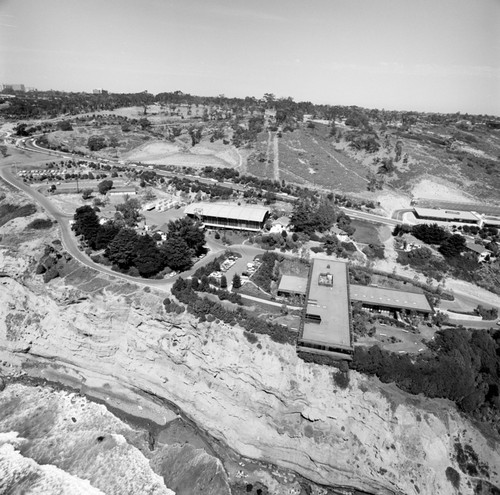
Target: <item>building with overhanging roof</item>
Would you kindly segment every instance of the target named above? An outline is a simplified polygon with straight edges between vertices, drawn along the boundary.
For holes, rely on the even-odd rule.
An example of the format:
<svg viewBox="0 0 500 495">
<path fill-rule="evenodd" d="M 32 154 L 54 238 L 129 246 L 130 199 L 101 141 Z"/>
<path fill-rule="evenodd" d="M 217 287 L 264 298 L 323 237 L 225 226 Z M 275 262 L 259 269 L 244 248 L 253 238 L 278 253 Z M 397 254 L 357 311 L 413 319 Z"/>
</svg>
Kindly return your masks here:
<svg viewBox="0 0 500 495">
<path fill-rule="evenodd" d="M 415 293 L 403 291 L 396 289 L 390 289 L 372 286 L 350 285 L 350 298 L 352 302 L 361 302 L 364 308 L 377 311 L 388 311 L 392 313 L 405 310 L 409 311 L 413 310 L 418 314 L 426 316 L 432 313 L 433 311 L 426 297 L 423 293 Z"/>
<path fill-rule="evenodd" d="M 282 275 L 279 284 L 277 292 L 278 296 L 292 296 L 294 295 L 305 296 L 307 288 L 307 278 L 289 275 Z"/>
<path fill-rule="evenodd" d="M 297 347 L 299 351 L 328 355 L 343 360 L 351 360 L 353 351 L 351 329 L 351 317 L 348 281 L 348 266 L 347 262 L 314 257 L 310 271 L 306 295 L 307 299 L 305 312 L 302 320 Z"/>
<path fill-rule="evenodd" d="M 416 218 L 420 220 L 428 220 L 434 222 L 462 223 L 478 225 L 480 226 L 482 222 L 482 219 L 480 215 L 471 211 L 466 211 L 452 210 L 428 208 L 414 207 L 414 213 Z"/>
<path fill-rule="evenodd" d="M 255 205 L 242 205 L 226 203 L 192 203 L 185 208 L 185 214 L 194 219 L 200 220 L 206 227 L 215 228 L 222 228 L 255 231 L 260 231 L 269 217 L 270 212 L 267 208 Z"/>
</svg>

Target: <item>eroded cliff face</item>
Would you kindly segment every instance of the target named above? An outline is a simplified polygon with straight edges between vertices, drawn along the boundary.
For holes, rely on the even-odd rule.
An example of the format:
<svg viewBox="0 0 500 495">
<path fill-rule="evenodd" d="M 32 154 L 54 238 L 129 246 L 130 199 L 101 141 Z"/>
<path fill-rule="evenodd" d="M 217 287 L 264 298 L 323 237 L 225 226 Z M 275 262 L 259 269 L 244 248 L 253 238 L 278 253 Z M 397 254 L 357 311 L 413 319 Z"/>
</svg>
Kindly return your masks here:
<svg viewBox="0 0 500 495">
<path fill-rule="evenodd" d="M 460 416 L 449 402 L 414 397 L 352 372 L 348 389 L 339 389 L 332 380 L 333 369 L 301 362 L 292 346 L 277 344 L 260 335 L 258 345 L 247 342 L 241 329 L 214 322 L 200 324 L 188 314 L 174 315 L 164 313 L 161 302 L 163 296 L 89 272 L 75 265 L 64 279 L 56 279 L 44 286 L 40 276 L 0 279 L 0 360 L 21 366 L 31 375 L 65 378 L 76 387 L 125 390 L 129 397 L 134 393 L 143 401 L 145 395 L 163 397 L 174 403 L 200 426 L 244 456 L 267 461 L 292 470 L 321 485 L 351 487 L 371 493 L 440 494 L 457 493 L 445 471 L 450 467 L 460 473 L 459 493 L 472 493 L 477 482 L 461 471 L 456 459 L 456 444 L 469 445 L 489 473 L 491 483 L 499 485 L 500 454 L 498 445 L 488 442 L 471 423 Z"/>
</svg>

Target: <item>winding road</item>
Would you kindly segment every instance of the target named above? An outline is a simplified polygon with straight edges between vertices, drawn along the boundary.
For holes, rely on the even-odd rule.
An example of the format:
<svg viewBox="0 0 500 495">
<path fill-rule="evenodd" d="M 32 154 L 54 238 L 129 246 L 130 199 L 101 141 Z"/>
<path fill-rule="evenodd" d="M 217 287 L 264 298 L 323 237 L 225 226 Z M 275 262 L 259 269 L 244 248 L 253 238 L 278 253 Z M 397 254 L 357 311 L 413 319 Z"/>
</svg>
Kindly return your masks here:
<svg viewBox="0 0 500 495">
<path fill-rule="evenodd" d="M 161 290 L 169 291 L 174 282 L 180 275 L 166 279 L 143 279 L 116 272 L 91 260 L 85 253 L 78 248 L 78 242 L 69 223 L 73 216 L 61 212 L 49 199 L 33 188 L 18 179 L 12 171 L 10 164 L 2 164 L 0 168 L 0 177 L 6 182 L 15 188 L 24 192 L 46 211 L 57 223 L 60 229 L 61 240 L 64 248 L 71 256 L 82 264 L 103 274 L 124 280 L 128 282 Z M 209 254 L 198 262 L 188 271 L 181 274 L 185 278 L 191 276 L 198 268 L 207 264 L 228 248 L 210 239 L 207 243 Z M 237 245 L 228 247 L 249 260 L 265 251 L 252 246 Z"/>
<path fill-rule="evenodd" d="M 107 267 L 95 263 L 83 252 L 78 247 L 78 242 L 69 224 L 72 216 L 62 212 L 45 196 L 20 180 L 12 172 L 10 164 L 2 164 L 0 168 L 0 177 L 14 187 L 24 192 L 43 208 L 58 224 L 60 228 L 62 244 L 66 251 L 82 264 L 103 274 L 121 279 L 128 282 L 161 290 L 169 291 L 174 282 L 180 275 L 165 279 L 142 279 L 115 272 Z M 192 269 L 181 274 L 185 278 L 191 276 L 199 267 L 207 264 L 222 252 L 227 249 L 237 252 L 246 260 L 251 261 L 255 256 L 264 252 L 262 249 L 246 245 L 235 245 L 227 247 L 209 238 L 206 243 L 210 253 L 194 265 Z M 402 214 L 407 210 L 400 210 L 391 218 L 379 216 L 374 214 L 346 208 L 340 208 L 351 217 L 371 222 L 392 226 L 403 223 Z M 485 302 L 481 298 L 468 294 L 456 291 L 457 300 L 453 303 L 442 301 L 444 309 L 456 310 L 463 306 L 474 307 Z M 52 156 L 56 155 L 62 158 L 75 158 L 69 153 L 48 151 L 39 147 L 33 142 L 36 138 L 25 138 L 17 140 L 16 146 L 26 151 L 41 153 Z M 496 321 L 485 322 L 455 321 L 471 327 L 478 328 L 488 328 L 495 325 Z M 165 171 L 165 175 L 175 175 Z M 234 184 L 226 183 L 230 187 L 234 187 Z"/>
</svg>

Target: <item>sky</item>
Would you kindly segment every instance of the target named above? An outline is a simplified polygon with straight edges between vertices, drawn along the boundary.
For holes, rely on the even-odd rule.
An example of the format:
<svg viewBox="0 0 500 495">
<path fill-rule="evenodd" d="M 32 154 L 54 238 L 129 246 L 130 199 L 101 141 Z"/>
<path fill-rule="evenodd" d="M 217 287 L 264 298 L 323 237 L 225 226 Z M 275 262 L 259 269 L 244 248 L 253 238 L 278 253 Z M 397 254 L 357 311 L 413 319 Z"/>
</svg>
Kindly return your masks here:
<svg viewBox="0 0 500 495">
<path fill-rule="evenodd" d="M 21 83 L 40 90 L 87 91 L 100 87 L 113 92 L 137 92 L 147 90 L 152 93 L 178 90 L 196 95 L 237 97 L 254 96 L 260 99 L 265 93 L 316 103 L 363 106 L 369 108 L 500 115 L 500 0 L 0 0 L 0 83 Z"/>
</svg>

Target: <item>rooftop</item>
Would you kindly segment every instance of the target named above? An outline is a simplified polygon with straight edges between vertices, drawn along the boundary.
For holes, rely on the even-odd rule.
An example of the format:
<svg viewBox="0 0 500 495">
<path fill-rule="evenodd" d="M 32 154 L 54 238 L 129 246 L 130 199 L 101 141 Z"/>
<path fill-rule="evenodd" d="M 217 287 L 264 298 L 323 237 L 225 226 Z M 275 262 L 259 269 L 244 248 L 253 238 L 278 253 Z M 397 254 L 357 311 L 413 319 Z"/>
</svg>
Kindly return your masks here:
<svg viewBox="0 0 500 495">
<path fill-rule="evenodd" d="M 286 292 L 298 294 L 306 294 L 307 288 L 307 278 L 289 275 L 282 275 L 278 288 L 278 292 Z"/>
<path fill-rule="evenodd" d="M 301 340 L 311 343 L 351 349 L 350 312 L 348 290 L 348 275 L 346 262 L 329 260 L 324 258 L 316 258 L 312 260 L 306 314 L 320 316 L 320 323 L 305 321 Z"/>
<path fill-rule="evenodd" d="M 429 313 L 433 311 L 425 295 L 423 294 L 407 292 L 399 290 L 376 287 L 372 286 L 350 285 L 350 296 L 352 301 L 358 301 L 369 304 L 401 309 L 405 309 L 419 311 Z"/>
<path fill-rule="evenodd" d="M 230 219 L 260 222 L 264 221 L 266 215 L 269 211 L 267 208 L 254 205 L 242 205 L 227 203 L 203 203 L 192 203 L 185 208 L 185 213 L 193 215 L 199 214 L 205 216 Z"/>
<path fill-rule="evenodd" d="M 490 251 L 483 246 L 470 241 L 469 241 L 467 242 L 466 243 L 466 247 L 470 250 L 478 254 L 490 253 L 488 252 Z"/>
<path fill-rule="evenodd" d="M 475 223 L 480 220 L 480 216 L 471 211 L 451 210 L 428 208 L 414 207 L 414 211 L 417 216 L 421 217 L 434 218 L 438 220 L 442 219 L 450 221 L 455 220 L 459 220 L 465 222 L 469 221 Z"/>
</svg>

